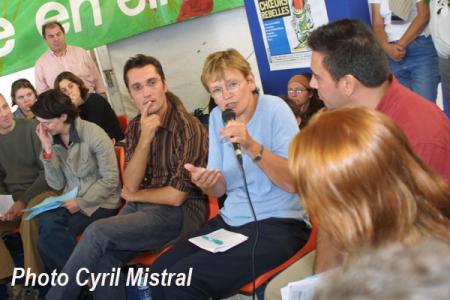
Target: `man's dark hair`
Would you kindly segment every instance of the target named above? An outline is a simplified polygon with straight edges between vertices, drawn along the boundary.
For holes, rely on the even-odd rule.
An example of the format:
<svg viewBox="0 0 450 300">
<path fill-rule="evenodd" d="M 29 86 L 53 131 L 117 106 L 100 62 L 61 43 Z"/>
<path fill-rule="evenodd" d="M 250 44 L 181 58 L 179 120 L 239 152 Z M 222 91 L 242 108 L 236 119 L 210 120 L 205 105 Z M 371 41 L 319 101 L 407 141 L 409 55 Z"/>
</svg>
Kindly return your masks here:
<svg viewBox="0 0 450 300">
<path fill-rule="evenodd" d="M 360 81 L 364 86 L 371 87 L 375 87 L 379 86 L 389 78 L 389 69 L 386 56 L 381 46 L 368 26 L 361 21 L 348 19 L 341 19 L 322 26 L 312 32 L 308 40 L 309 47 L 314 51 L 318 52 L 324 56 L 323 64 L 335 81 L 337 81 L 347 74 L 352 75 Z"/>
<path fill-rule="evenodd" d="M 130 70 L 134 68 L 140 68 L 144 67 L 148 65 L 153 65 L 160 76 L 162 80 L 165 80 L 165 77 L 163 69 L 160 63 L 156 58 L 142 54 L 139 54 L 134 57 L 130 57 L 124 66 L 123 73 L 124 82 L 125 82 L 127 88 L 129 88 L 128 75 L 127 77 L 129 70 Z"/>
<path fill-rule="evenodd" d="M 58 118 L 63 114 L 67 114 L 67 118 L 65 123 L 72 123 L 78 116 L 78 110 L 72 102 L 69 96 L 64 94 L 58 90 L 52 89 L 44 92 L 39 95 L 36 103 L 31 107 L 31 111 L 38 117 L 45 119 L 49 119 Z"/>
<path fill-rule="evenodd" d="M 61 23 L 60 23 L 57 21 L 51 21 L 42 25 L 41 30 L 42 36 L 45 40 L 45 32 L 47 28 L 51 28 L 57 26 L 60 28 L 63 33 L 65 33 L 65 30 Z"/>
</svg>

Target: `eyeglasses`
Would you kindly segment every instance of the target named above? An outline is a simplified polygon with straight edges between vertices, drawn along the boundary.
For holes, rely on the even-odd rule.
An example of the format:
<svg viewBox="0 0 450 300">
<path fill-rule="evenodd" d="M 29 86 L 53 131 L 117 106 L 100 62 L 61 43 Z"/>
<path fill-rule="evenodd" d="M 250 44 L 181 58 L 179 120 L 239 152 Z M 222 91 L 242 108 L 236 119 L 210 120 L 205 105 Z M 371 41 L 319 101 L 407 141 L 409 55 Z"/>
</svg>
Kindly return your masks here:
<svg viewBox="0 0 450 300">
<path fill-rule="evenodd" d="M 288 89 L 288 94 L 300 94 L 304 92 L 306 92 L 309 90 L 305 89 Z"/>
<path fill-rule="evenodd" d="M 138 83 L 136 83 L 130 86 L 130 90 L 137 93 L 143 91 L 145 86 L 147 86 L 152 89 L 154 89 L 158 83 L 159 82 L 162 80 L 158 78 L 149 78 L 144 84 Z"/>
<path fill-rule="evenodd" d="M 237 91 L 240 86 L 240 85 L 239 81 L 234 80 L 230 80 L 225 83 L 225 89 L 229 92 L 233 92 Z M 213 87 L 210 91 L 211 96 L 214 98 L 218 98 L 223 96 L 224 89 L 221 87 Z"/>
</svg>

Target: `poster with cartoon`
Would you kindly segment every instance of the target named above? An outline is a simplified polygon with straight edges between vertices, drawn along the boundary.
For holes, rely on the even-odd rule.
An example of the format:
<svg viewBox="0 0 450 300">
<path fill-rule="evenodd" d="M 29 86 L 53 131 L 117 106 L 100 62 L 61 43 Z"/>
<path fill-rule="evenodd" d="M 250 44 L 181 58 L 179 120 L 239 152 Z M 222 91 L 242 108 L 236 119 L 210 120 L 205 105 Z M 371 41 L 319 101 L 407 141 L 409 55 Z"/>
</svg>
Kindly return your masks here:
<svg viewBox="0 0 450 300">
<path fill-rule="evenodd" d="M 279 70 L 309 67 L 310 63 L 311 52 L 307 45 L 307 40 L 310 34 L 313 30 L 329 21 L 324 0 L 255 0 L 262 34 L 269 62 L 270 70 Z"/>
</svg>

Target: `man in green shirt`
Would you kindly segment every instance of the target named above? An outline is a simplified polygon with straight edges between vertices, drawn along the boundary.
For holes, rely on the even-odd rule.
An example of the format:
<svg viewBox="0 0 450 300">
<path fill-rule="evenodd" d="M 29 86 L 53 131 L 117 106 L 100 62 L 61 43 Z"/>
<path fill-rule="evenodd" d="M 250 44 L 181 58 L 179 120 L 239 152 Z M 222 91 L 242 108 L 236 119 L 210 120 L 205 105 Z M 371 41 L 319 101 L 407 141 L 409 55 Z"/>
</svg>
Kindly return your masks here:
<svg viewBox="0 0 450 300">
<path fill-rule="evenodd" d="M 35 131 L 37 122 L 33 120 L 21 119 L 14 119 L 10 108 L 4 97 L 0 93 L 0 195 L 12 195 L 14 203 L 0 219 L 0 235 L 20 226 L 20 230 L 24 251 L 24 266 L 37 275 L 44 272 L 44 267 L 37 248 L 38 230 L 37 220 L 25 221 L 22 215 L 22 209 L 36 205 L 49 196 L 53 194 L 45 181 L 44 170 L 39 157 L 41 150 L 41 145 Z M 14 269 L 14 262 L 2 239 L 0 237 L 0 283 L 9 285 Z"/>
</svg>

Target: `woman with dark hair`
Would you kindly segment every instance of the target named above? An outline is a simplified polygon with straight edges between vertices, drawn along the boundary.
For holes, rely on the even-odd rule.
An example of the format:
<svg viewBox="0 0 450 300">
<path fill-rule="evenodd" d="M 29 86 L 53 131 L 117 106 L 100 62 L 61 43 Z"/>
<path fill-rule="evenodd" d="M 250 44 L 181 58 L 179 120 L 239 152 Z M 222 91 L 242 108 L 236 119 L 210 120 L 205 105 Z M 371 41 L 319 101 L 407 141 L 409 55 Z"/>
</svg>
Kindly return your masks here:
<svg viewBox="0 0 450 300">
<path fill-rule="evenodd" d="M 113 145 L 104 131 L 97 125 L 78 118 L 78 110 L 72 103 L 70 98 L 57 90 L 49 90 L 39 95 L 38 100 L 32 109 L 39 123 L 36 128 L 36 132 L 41 142 L 43 151 L 41 157 L 45 171 L 45 177 L 49 186 L 64 193 L 78 189 L 75 197 L 68 200 L 59 208 L 43 213 L 40 219 L 40 233 L 38 246 L 47 269 L 60 271 L 69 257 L 76 244 L 76 236 L 81 233 L 89 224 L 98 219 L 115 215 L 120 204 L 120 188 L 119 173 Z"/>
<path fill-rule="evenodd" d="M 26 79 L 21 79 L 14 81 L 11 87 L 11 97 L 13 105 L 19 106 L 13 114 L 14 118 L 23 118 L 30 119 L 34 118 L 34 114 L 31 111 L 31 107 L 36 101 L 37 97 L 37 93 L 33 85 Z"/>
<path fill-rule="evenodd" d="M 288 103 L 295 115 L 300 129 L 304 128 L 307 124 L 310 118 L 319 110 L 324 107 L 324 103 L 318 98 L 317 90 L 311 88 L 309 84 L 311 78 L 311 74 L 301 74 L 295 75 L 288 81 Z"/>
<path fill-rule="evenodd" d="M 72 102 L 79 110 L 79 116 L 84 120 L 92 122 L 103 128 L 110 138 L 120 142 L 124 137 L 122 133 L 115 113 L 111 106 L 105 98 L 99 94 L 95 93 L 89 93 L 89 91 L 82 80 L 71 72 L 66 71 L 59 74 L 56 78 L 54 84 L 54 88 L 69 96 Z"/>
<path fill-rule="evenodd" d="M 319 239 L 327 239 L 329 246 L 325 249 L 328 258 L 336 252 L 339 259 L 357 252 L 365 247 L 376 248 L 395 243 L 410 245 L 421 243 L 428 238 L 433 238 L 450 246 L 450 222 L 448 215 L 450 204 L 450 192 L 445 180 L 430 170 L 418 157 L 411 148 L 403 131 L 386 116 L 381 113 L 365 108 L 347 108 L 318 113 L 306 128 L 300 132 L 292 142 L 289 151 L 289 166 L 294 178 L 297 189 L 311 218 L 317 222 Z M 323 271 L 341 263 L 338 259 L 321 270 Z M 325 252 L 318 248 L 316 259 Z"/>
</svg>

